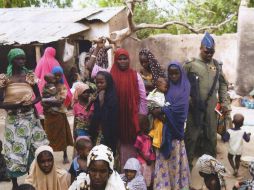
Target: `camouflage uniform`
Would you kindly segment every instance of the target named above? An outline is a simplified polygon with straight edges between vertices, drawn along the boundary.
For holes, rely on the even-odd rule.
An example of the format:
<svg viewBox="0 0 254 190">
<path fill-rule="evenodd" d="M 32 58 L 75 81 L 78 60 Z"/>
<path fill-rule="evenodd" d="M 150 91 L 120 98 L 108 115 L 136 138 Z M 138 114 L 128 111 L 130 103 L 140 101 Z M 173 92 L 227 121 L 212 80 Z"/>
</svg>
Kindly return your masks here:
<svg viewBox="0 0 254 190">
<path fill-rule="evenodd" d="M 230 111 L 230 104 L 227 91 L 228 83 L 222 71 L 221 64 L 220 65 L 220 74 L 213 93 L 207 102 L 207 106 L 203 110 L 199 112 L 200 120 L 199 125 L 194 121 L 193 116 L 192 108 L 198 105 L 193 105 L 190 99 L 190 107 L 188 116 L 187 121 L 185 135 L 185 142 L 187 154 L 189 161 L 191 167 L 194 156 L 199 156 L 203 154 L 208 154 L 215 157 L 216 155 L 217 134 L 216 130 L 217 126 L 217 118 L 216 114 L 214 110 L 218 101 Z M 204 103 L 208 96 L 208 94 L 213 84 L 216 73 L 216 66 L 213 59 L 208 63 L 203 62 L 200 58 L 195 58 L 183 65 L 183 67 L 187 73 L 193 73 L 199 77 L 199 86 L 200 98 Z M 218 93 L 219 100 L 216 98 Z"/>
</svg>

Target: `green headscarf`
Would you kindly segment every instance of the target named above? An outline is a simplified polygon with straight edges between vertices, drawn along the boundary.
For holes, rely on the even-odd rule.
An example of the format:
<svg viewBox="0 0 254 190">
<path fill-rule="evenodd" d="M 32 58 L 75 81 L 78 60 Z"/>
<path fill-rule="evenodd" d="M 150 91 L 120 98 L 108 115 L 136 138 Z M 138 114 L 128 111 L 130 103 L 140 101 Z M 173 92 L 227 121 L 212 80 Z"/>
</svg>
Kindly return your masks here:
<svg viewBox="0 0 254 190">
<path fill-rule="evenodd" d="M 13 66 L 12 62 L 14 58 L 15 59 L 18 56 L 26 56 L 25 52 L 23 52 L 25 51 L 19 48 L 13 48 L 15 49 L 11 49 L 9 52 L 7 58 L 8 56 L 8 61 L 7 74 L 8 76 L 12 76 Z M 29 70 L 25 67 L 23 67 L 24 72 L 25 71 L 27 71 Z"/>
</svg>

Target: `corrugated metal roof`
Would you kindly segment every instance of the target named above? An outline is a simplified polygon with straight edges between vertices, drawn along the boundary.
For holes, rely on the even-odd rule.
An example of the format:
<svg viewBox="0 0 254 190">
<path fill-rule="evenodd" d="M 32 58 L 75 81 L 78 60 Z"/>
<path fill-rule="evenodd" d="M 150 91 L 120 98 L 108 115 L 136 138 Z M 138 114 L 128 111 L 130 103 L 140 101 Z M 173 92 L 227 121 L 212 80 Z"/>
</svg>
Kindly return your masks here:
<svg viewBox="0 0 254 190">
<path fill-rule="evenodd" d="M 125 8 L 123 7 L 119 7 L 117 8 L 103 8 L 97 9 L 93 8 L 77 9 L 72 9 L 68 8 L 63 9 L 57 8 L 22 8 L 4 9 L 0 9 L 0 44 L 9 45 L 17 43 L 18 44 L 29 44 L 33 42 L 46 43 L 59 40 L 69 36 L 89 29 L 89 27 L 82 23 L 77 22 L 86 19 L 90 21 L 93 20 L 100 20 L 103 22 L 107 22 L 114 16 L 120 12 Z"/>
</svg>

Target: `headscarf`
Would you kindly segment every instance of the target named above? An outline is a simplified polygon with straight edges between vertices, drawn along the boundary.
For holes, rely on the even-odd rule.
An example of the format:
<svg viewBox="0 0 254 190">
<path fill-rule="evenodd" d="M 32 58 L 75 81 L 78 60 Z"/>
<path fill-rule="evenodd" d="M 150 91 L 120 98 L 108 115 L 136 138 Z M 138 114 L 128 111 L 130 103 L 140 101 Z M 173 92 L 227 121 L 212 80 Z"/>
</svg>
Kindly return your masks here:
<svg viewBox="0 0 254 190">
<path fill-rule="evenodd" d="M 251 161 L 249 164 L 249 172 L 252 177 L 252 179 L 245 181 L 244 185 L 243 185 L 246 189 L 250 189 L 253 190 L 254 188 L 254 161 Z"/>
<path fill-rule="evenodd" d="M 114 58 L 114 63 L 111 70 L 111 74 L 113 78 L 117 92 L 119 109 L 119 129 L 118 133 L 119 133 L 118 137 L 119 137 L 121 143 L 134 143 L 136 135 L 139 131 L 138 116 L 139 94 L 137 75 L 137 72 L 129 68 L 124 71 L 120 70 L 117 61 L 120 55 L 125 55 L 129 60 L 129 54 L 127 50 L 120 48 L 116 50 Z"/>
<path fill-rule="evenodd" d="M 167 157 L 169 156 L 172 148 L 172 140 L 175 139 L 182 140 L 184 137 L 184 124 L 186 120 L 188 112 L 189 105 L 190 85 L 186 74 L 179 62 L 175 61 L 169 64 L 168 69 L 173 66 L 174 66 L 178 68 L 180 72 L 180 78 L 178 82 L 177 83 L 173 83 L 173 82 L 169 80 L 169 89 L 165 97 L 166 101 L 170 103 L 170 105 L 168 106 L 163 107 L 163 112 L 165 113 L 167 120 L 165 124 L 164 122 L 163 133 L 163 138 L 162 143 L 161 150 L 164 156 Z"/>
<path fill-rule="evenodd" d="M 73 97 L 73 101 L 74 103 L 79 101 L 78 100 L 79 95 L 80 95 L 85 91 L 89 89 L 89 86 L 87 84 L 80 82 L 79 81 L 75 87 L 75 89 Z"/>
<path fill-rule="evenodd" d="M 158 78 L 162 77 L 163 79 L 165 76 L 165 74 L 157 60 L 149 49 L 143 48 L 142 48 L 139 53 L 139 56 L 143 55 L 147 57 L 149 65 L 150 70 L 151 69 L 153 80 L 153 84 L 155 84 L 155 82 L 156 82 Z"/>
<path fill-rule="evenodd" d="M 52 74 L 61 73 L 62 75 L 61 80 L 60 78 L 60 83 L 63 84 L 64 83 L 64 79 L 63 78 L 64 74 L 63 70 L 61 66 L 55 66 L 54 68 L 53 66 L 52 72 L 51 70 Z"/>
<path fill-rule="evenodd" d="M 127 189 L 132 190 L 145 190 L 147 189 L 146 185 L 145 180 L 141 173 L 141 167 L 139 161 L 135 158 L 129 158 L 125 164 L 124 169 L 125 170 L 134 170 L 136 171 L 136 175 L 134 179 L 127 183 Z M 127 181 L 127 177 L 126 179 L 125 175 L 121 175 L 124 176 L 121 178 L 125 181 Z"/>
<path fill-rule="evenodd" d="M 104 141 L 103 143 L 108 146 L 112 149 L 115 154 L 116 152 L 117 137 L 118 121 L 118 115 L 119 117 L 118 110 L 119 110 L 118 103 L 118 99 L 115 86 L 112 77 L 110 73 L 103 71 L 101 71 L 97 73 L 97 75 L 101 75 L 105 77 L 106 83 L 107 84 L 104 97 L 104 103 L 101 107 L 100 105 L 99 96 L 97 96 L 97 97 L 94 104 L 94 114 L 92 119 L 92 123 L 90 131 L 93 137 L 94 136 L 98 130 L 98 125 L 100 124 L 102 128 L 103 138 L 104 136 Z"/>
<path fill-rule="evenodd" d="M 19 48 L 14 48 L 10 50 L 7 56 L 8 58 L 7 74 L 8 76 L 12 76 L 13 68 L 13 63 L 12 63 L 15 58 L 19 56 L 26 56 L 25 52 L 23 52 L 25 51 Z M 26 72 L 29 70 L 27 69 L 24 65 L 23 70 Z"/>
<path fill-rule="evenodd" d="M 53 168 L 49 174 L 44 174 L 39 167 L 37 160 L 38 156 L 41 152 L 46 151 L 50 152 L 53 156 L 53 149 L 49 146 L 43 145 L 45 146 L 41 146 L 36 150 L 35 155 L 36 159 L 33 162 L 30 169 L 29 175 L 26 177 L 25 182 L 34 186 L 36 190 L 44 190 L 48 189 L 53 190 L 67 190 L 70 184 L 70 176 L 66 171 L 61 169 L 57 169 L 54 162 Z"/>
<path fill-rule="evenodd" d="M 224 166 L 217 160 L 213 157 L 209 155 L 205 154 L 198 159 L 196 164 L 198 171 L 207 174 L 217 174 L 219 178 L 221 186 L 224 186 L 225 184 L 225 182 L 223 176 L 225 175 L 226 171 Z"/>
<path fill-rule="evenodd" d="M 100 49 L 97 54 L 95 64 L 103 68 L 107 69 L 108 67 L 108 56 L 107 49 L 108 48 L 104 47 Z M 92 55 L 95 49 L 94 47 L 91 47 L 89 51 L 89 55 Z"/>
<path fill-rule="evenodd" d="M 101 160 L 106 162 L 109 164 L 109 168 L 113 171 L 108 180 L 105 190 L 125 190 L 125 187 L 123 181 L 122 181 L 120 176 L 114 169 L 114 158 L 113 153 L 110 148 L 104 145 L 98 145 L 94 147 L 93 148 L 90 152 L 87 158 L 87 165 L 88 169 L 92 161 Z M 77 180 L 73 182 L 73 183 L 69 189 L 70 190 L 79 190 L 81 186 L 85 186 L 84 190 L 85 189 L 87 189 L 89 190 L 90 182 L 90 178 L 88 174 L 82 173 L 77 177 Z"/>
<path fill-rule="evenodd" d="M 37 64 L 35 71 L 36 76 L 38 77 L 40 81 L 38 84 L 39 89 L 41 93 L 42 93 L 45 83 L 44 76 L 49 73 L 53 71 L 51 70 L 56 66 L 60 66 L 59 62 L 55 59 L 56 51 L 53 47 L 47 47 L 44 52 L 44 54 Z M 72 98 L 72 94 L 71 94 L 69 86 L 65 77 L 64 75 L 63 77 L 64 83 L 68 91 L 67 96 L 64 103 L 67 108 L 71 102 Z M 40 102 L 36 104 L 36 108 L 38 113 L 41 114 L 43 113 L 43 107 L 42 107 Z"/>
<path fill-rule="evenodd" d="M 201 42 L 201 44 L 207 48 L 209 48 L 209 49 L 214 47 L 215 43 L 213 37 L 207 32 L 205 32 L 205 34 Z"/>
</svg>

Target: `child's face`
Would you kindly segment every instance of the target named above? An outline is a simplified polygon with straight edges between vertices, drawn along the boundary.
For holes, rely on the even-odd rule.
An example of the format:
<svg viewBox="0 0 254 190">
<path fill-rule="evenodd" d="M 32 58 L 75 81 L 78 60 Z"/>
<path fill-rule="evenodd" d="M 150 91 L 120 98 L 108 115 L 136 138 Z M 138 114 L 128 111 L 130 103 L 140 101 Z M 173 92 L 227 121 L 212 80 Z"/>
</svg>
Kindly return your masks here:
<svg viewBox="0 0 254 190">
<path fill-rule="evenodd" d="M 129 170 L 125 169 L 125 171 L 124 169 L 125 175 L 128 181 L 130 181 L 135 178 L 137 171 L 133 170 Z"/>
<path fill-rule="evenodd" d="M 55 77 L 53 76 L 49 76 L 48 79 L 47 83 L 48 82 L 49 83 L 55 83 L 56 81 Z"/>
<path fill-rule="evenodd" d="M 84 100 L 88 100 L 90 96 L 90 94 L 89 90 L 85 90 L 79 97 Z"/>
<path fill-rule="evenodd" d="M 60 82 L 62 78 L 62 73 L 60 72 L 54 74 L 55 77 L 54 77 L 56 81 L 56 82 Z"/>
<path fill-rule="evenodd" d="M 168 90 L 168 84 L 166 80 L 167 79 L 161 78 L 159 78 L 156 83 L 156 85 L 159 90 L 160 91 L 164 93 L 166 93 Z"/>
<path fill-rule="evenodd" d="M 92 148 L 92 146 L 93 145 L 89 144 L 85 146 L 81 149 L 78 149 L 77 152 L 80 157 L 80 158 L 85 160 L 87 157 Z"/>
<path fill-rule="evenodd" d="M 96 84 L 98 91 L 106 90 L 107 85 L 106 80 L 104 76 L 99 74 L 99 75 L 96 76 Z"/>
</svg>

